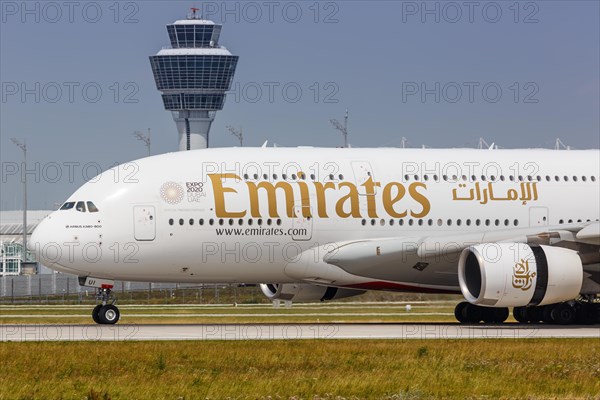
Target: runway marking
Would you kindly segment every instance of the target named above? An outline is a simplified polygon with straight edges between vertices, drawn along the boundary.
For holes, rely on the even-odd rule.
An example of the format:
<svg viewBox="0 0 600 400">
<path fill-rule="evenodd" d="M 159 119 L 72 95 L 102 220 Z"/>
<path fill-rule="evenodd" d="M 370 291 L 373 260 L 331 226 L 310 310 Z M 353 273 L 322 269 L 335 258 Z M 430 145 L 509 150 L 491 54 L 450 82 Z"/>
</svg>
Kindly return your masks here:
<svg viewBox="0 0 600 400">
<path fill-rule="evenodd" d="M 560 327 L 556 326 L 508 324 L 498 325 L 422 324 L 401 324 L 397 323 L 381 324 L 356 323 L 348 324 L 264 324 L 211 324 L 165 325 L 126 324 L 110 325 L 54 325 L 42 324 L 20 325 L 0 325 L 0 341 L 136 341 L 151 340 L 155 341 L 168 340 L 291 340 L 324 339 L 514 339 L 557 338 L 596 338 L 600 341 L 600 326 L 576 326 Z"/>
</svg>

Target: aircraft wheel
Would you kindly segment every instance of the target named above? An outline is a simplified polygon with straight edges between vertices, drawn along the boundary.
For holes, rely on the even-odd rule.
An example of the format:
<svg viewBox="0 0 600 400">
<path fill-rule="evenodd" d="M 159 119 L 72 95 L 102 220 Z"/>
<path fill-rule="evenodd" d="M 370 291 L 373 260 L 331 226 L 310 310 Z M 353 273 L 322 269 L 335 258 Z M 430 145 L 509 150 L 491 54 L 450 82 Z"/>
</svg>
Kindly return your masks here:
<svg viewBox="0 0 600 400">
<path fill-rule="evenodd" d="M 479 323 L 483 318 L 484 312 L 483 307 L 479 307 L 479 306 L 468 303 L 467 304 L 463 310 L 463 314 L 466 318 L 467 319 L 467 323 Z"/>
<path fill-rule="evenodd" d="M 554 324 L 555 322 L 553 318 L 552 317 L 552 312 L 554 308 L 555 305 L 547 305 L 543 307 L 542 314 L 542 321 L 547 324 Z"/>
<path fill-rule="evenodd" d="M 575 322 L 576 314 L 575 308 L 570 305 L 566 303 L 556 304 L 551 313 L 552 319 L 558 324 L 563 325 L 567 325 L 571 324 Z"/>
<path fill-rule="evenodd" d="M 527 315 L 530 322 L 534 323 L 538 323 L 542 321 L 543 319 L 543 307 L 532 306 L 527 308 Z"/>
<path fill-rule="evenodd" d="M 457 304 L 454 311 L 455 318 L 461 323 L 466 323 L 470 322 L 467 317 L 465 313 L 465 308 L 470 304 L 467 302 L 462 302 L 458 304 Z"/>
<path fill-rule="evenodd" d="M 594 304 L 581 304 L 579 308 L 576 311 L 576 322 L 580 324 L 584 324 L 589 325 L 597 323 L 597 312 L 596 308 Z"/>
<path fill-rule="evenodd" d="M 526 311 L 526 307 L 515 307 L 513 310 L 513 315 L 516 321 L 520 323 L 529 323 Z"/>
<path fill-rule="evenodd" d="M 98 314 L 99 316 L 100 323 L 105 324 L 114 324 L 118 321 L 120 317 L 120 313 L 117 307 L 113 305 L 106 305 L 101 307 Z"/>
<path fill-rule="evenodd" d="M 99 317 L 99 311 L 102 306 L 101 304 L 97 305 L 96 305 L 92 311 L 92 317 L 94 322 L 98 324 L 100 324 L 102 323 Z"/>
<path fill-rule="evenodd" d="M 505 322 L 509 315 L 509 310 L 510 309 L 502 307 L 504 308 L 489 308 L 486 312 L 487 316 L 488 314 L 488 319 L 483 318 L 485 322 L 497 323 L 501 323 Z"/>
</svg>

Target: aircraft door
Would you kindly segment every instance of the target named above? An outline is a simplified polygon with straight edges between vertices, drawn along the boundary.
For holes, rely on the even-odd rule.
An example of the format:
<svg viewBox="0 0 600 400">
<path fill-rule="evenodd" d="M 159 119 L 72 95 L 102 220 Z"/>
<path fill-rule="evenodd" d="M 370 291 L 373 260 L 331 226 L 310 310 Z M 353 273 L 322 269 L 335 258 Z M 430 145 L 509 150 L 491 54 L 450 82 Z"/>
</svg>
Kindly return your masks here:
<svg viewBox="0 0 600 400">
<path fill-rule="evenodd" d="M 548 207 L 529 207 L 529 224 L 531 227 L 540 226 L 548 226 Z"/>
<path fill-rule="evenodd" d="M 293 220 L 292 229 L 291 235 L 293 240 L 300 241 L 306 241 L 311 239 L 312 235 L 312 229 L 313 219 L 310 207 L 304 207 L 299 203 L 295 205 L 295 216 Z"/>
<path fill-rule="evenodd" d="M 155 213 L 155 206 L 142 205 L 144 206 L 134 206 L 133 212 L 134 222 L 134 236 L 137 241 L 151 241 L 155 239 L 156 232 Z"/>
</svg>

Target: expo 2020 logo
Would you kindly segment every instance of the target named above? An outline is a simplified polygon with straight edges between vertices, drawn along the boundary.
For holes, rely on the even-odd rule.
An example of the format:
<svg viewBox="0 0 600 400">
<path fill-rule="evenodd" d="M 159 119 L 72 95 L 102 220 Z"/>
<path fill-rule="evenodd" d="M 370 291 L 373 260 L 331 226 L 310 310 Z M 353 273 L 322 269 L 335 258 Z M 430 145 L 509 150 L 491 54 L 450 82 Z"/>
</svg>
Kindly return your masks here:
<svg viewBox="0 0 600 400">
<path fill-rule="evenodd" d="M 162 199 L 166 202 L 170 204 L 177 204 L 181 202 L 183 198 L 184 192 L 183 187 L 177 183 L 173 182 L 166 182 L 161 186 L 160 193 Z"/>
</svg>

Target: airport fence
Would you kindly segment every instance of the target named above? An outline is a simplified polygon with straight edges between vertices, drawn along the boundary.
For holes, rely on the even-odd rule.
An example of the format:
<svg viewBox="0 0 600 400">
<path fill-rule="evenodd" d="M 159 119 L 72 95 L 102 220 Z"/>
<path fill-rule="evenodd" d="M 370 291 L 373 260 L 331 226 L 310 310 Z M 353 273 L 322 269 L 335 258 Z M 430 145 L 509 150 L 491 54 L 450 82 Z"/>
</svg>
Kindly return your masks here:
<svg viewBox="0 0 600 400">
<path fill-rule="evenodd" d="M 244 286 L 224 284 L 183 284 L 116 281 L 113 290 L 120 303 L 179 304 L 210 304 L 263 303 L 267 302 L 259 288 L 255 286 Z M 95 289 L 88 287 L 83 287 L 79 285 L 77 276 L 59 273 L 48 274 L 9 276 L 0 277 L 0 304 L 55 303 L 95 303 Z"/>
</svg>

